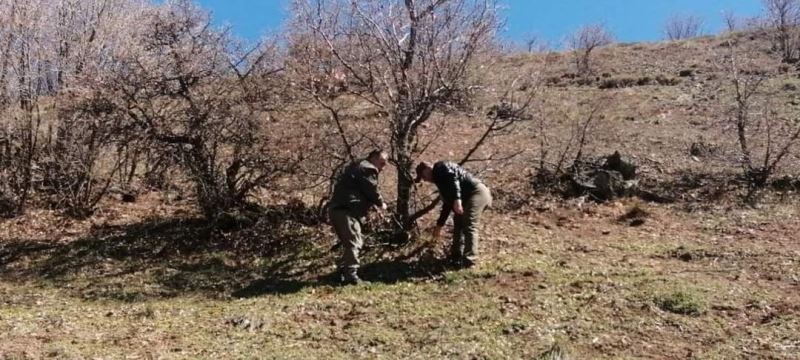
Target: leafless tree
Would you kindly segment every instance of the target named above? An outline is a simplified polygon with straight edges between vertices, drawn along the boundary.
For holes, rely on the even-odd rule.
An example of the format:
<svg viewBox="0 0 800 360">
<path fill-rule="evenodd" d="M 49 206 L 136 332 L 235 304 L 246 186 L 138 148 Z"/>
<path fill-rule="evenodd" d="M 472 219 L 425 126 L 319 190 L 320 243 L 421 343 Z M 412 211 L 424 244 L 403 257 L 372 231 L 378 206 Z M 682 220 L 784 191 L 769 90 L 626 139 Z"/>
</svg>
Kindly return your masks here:
<svg viewBox="0 0 800 360">
<path fill-rule="evenodd" d="M 35 105 L 21 111 L 17 111 L 13 114 L 5 114 L 3 121 L 3 126 L 0 130 L 0 216 L 12 216 L 20 214 L 24 211 L 33 190 L 34 166 L 40 154 L 40 144 L 39 133 L 42 126 L 42 118 L 40 109 Z"/>
<path fill-rule="evenodd" d="M 416 160 L 427 146 L 419 133 L 435 112 L 455 110 L 469 100 L 470 92 L 474 89 L 471 74 L 475 70 L 477 57 L 491 46 L 498 26 L 495 0 L 467 0 L 463 1 L 431 0 L 354 1 L 346 0 L 298 0 L 293 3 L 294 23 L 290 41 L 296 57 L 292 62 L 303 69 L 294 73 L 307 76 L 299 82 L 307 85 L 330 82 L 340 72 L 346 80 L 345 94 L 372 108 L 383 122 L 382 128 L 388 130 L 388 149 L 398 173 L 396 214 L 403 228 L 412 228 L 416 219 L 413 204 L 413 167 Z M 325 101 L 324 96 L 315 96 L 319 100 Z"/>
<path fill-rule="evenodd" d="M 141 0 L 1 0 L 0 5 L 0 112 L 2 122 L 0 160 L 1 193 L 7 214 L 21 214 L 30 200 L 39 194 L 48 197 L 44 201 L 75 215 L 89 214 L 108 186 L 98 186 L 98 175 L 109 169 L 114 172 L 113 165 L 99 169 L 94 165 L 105 164 L 109 141 L 108 124 L 87 111 L 79 110 L 90 100 L 66 94 L 79 86 L 93 87 L 85 81 L 102 77 L 102 70 L 114 67 L 113 57 L 124 47 L 135 27 L 126 26 L 133 24 L 147 4 Z"/>
<path fill-rule="evenodd" d="M 693 38 L 702 35 L 704 20 L 696 15 L 673 15 L 668 19 L 664 25 L 664 32 L 666 39 L 672 41 Z"/>
<path fill-rule="evenodd" d="M 591 154 L 591 146 L 595 143 L 595 139 L 605 126 L 605 114 L 614 99 L 604 96 L 586 100 L 582 100 L 575 103 L 562 99 L 537 102 L 540 115 L 536 117 L 533 136 L 538 142 L 539 148 L 536 180 L 541 185 L 551 185 L 566 174 L 570 167 L 583 161 Z"/>
<path fill-rule="evenodd" d="M 568 42 L 570 49 L 574 51 L 576 65 L 579 74 L 586 77 L 592 73 L 591 62 L 591 56 L 595 49 L 599 47 L 606 46 L 614 42 L 614 37 L 604 25 L 600 24 L 594 24 L 581 27 L 569 37 Z"/>
<path fill-rule="evenodd" d="M 539 36 L 535 34 L 532 34 L 527 36 L 524 43 L 526 51 L 530 53 L 540 53 L 547 52 L 550 47 L 546 40 L 543 39 Z"/>
<path fill-rule="evenodd" d="M 117 127 L 122 121 L 118 118 L 124 115 L 113 111 L 113 105 L 102 97 L 84 94 L 62 94 L 58 100 L 56 127 L 50 128 L 47 140 L 42 146 L 38 167 L 41 174 L 41 183 L 37 188 L 48 195 L 52 207 L 65 210 L 68 215 L 76 217 L 86 217 L 93 213 L 97 204 L 103 199 L 121 168 L 123 154 L 117 144 L 121 142 L 125 132 Z"/>
<path fill-rule="evenodd" d="M 762 0 L 766 14 L 766 20 L 767 24 L 773 33 L 773 43 L 775 47 L 781 53 L 783 61 L 792 61 L 796 59 L 800 42 L 800 32 L 798 32 L 798 24 L 800 24 L 800 1 L 796 0 Z"/>
<path fill-rule="evenodd" d="M 722 17 L 724 25 L 725 23 L 725 28 L 727 32 L 732 33 L 740 30 L 744 24 L 742 22 L 743 20 L 738 17 L 733 11 L 727 10 L 722 12 Z"/>
<path fill-rule="evenodd" d="M 137 26 L 136 21 L 144 9 L 154 6 L 143 0 L 1 0 L 0 5 L 0 65 L 0 99 L 8 101 L 26 101 L 33 91 L 50 95 L 83 77 L 91 78 L 98 69 L 114 66 L 113 55 L 125 46 Z"/>
<path fill-rule="evenodd" d="M 117 77 L 106 83 L 116 110 L 127 114 L 125 127 L 146 134 L 148 140 L 169 149 L 189 175 L 194 185 L 199 206 L 207 218 L 216 219 L 228 212 L 247 207 L 250 194 L 290 169 L 299 155 L 292 154 L 265 130 L 264 113 L 269 107 L 264 105 L 270 95 L 260 91 L 278 71 L 274 47 L 260 45 L 244 51 L 230 52 L 235 47 L 226 31 L 217 31 L 212 27 L 209 16 L 187 0 L 168 2 L 165 6 L 151 10 L 143 20 L 144 24 L 127 53 L 119 57 L 120 69 L 114 72 Z"/>
<path fill-rule="evenodd" d="M 776 96 L 768 90 L 766 85 L 767 75 L 754 60 L 747 58 L 746 54 L 738 53 L 735 47 L 731 46 L 731 54 L 722 63 L 727 75 L 725 80 L 731 93 L 730 101 L 724 105 L 729 122 L 734 126 L 739 148 L 739 163 L 743 170 L 744 177 L 750 189 L 748 199 L 758 190 L 767 185 L 769 180 L 782 166 L 797 144 L 800 134 L 800 126 L 795 116 L 782 113 L 770 100 Z"/>
</svg>

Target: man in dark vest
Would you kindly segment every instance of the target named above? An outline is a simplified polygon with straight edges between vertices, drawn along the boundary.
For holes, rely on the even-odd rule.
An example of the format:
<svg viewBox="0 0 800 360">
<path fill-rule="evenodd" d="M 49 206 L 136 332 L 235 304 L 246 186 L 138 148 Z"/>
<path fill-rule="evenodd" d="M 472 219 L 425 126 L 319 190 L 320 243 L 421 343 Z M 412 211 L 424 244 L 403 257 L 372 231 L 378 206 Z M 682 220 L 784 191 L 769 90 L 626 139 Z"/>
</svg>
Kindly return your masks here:
<svg viewBox="0 0 800 360">
<path fill-rule="evenodd" d="M 449 260 L 457 267 L 470 267 L 474 265 L 478 254 L 479 237 L 478 230 L 481 215 L 486 208 L 491 206 L 492 196 L 487 186 L 456 163 L 441 161 L 432 165 L 426 162 L 421 162 L 416 169 L 417 179 L 414 181 L 418 183 L 422 180 L 433 183 L 437 186 L 443 205 L 433 233 L 435 240 L 440 237 L 442 228 L 450 215 L 451 211 L 455 213 L 454 218 L 454 233 Z"/>
<path fill-rule="evenodd" d="M 387 207 L 378 189 L 379 174 L 387 163 L 387 154 L 379 149 L 371 152 L 365 160 L 355 162 L 348 166 L 337 180 L 331 200 L 329 214 L 332 225 L 343 250 L 342 256 L 338 264 L 339 273 L 344 284 L 357 284 L 362 282 L 357 273 L 359 267 L 359 252 L 363 245 L 361 226 L 372 206 L 384 211 Z"/>
</svg>

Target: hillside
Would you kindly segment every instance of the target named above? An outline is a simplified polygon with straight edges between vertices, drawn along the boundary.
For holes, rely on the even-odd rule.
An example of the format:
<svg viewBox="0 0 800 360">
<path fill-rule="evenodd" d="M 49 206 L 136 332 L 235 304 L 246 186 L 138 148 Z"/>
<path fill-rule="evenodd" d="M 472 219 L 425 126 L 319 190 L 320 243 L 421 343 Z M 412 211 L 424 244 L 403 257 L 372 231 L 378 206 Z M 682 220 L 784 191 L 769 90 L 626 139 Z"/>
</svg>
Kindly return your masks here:
<svg viewBox="0 0 800 360">
<path fill-rule="evenodd" d="M 467 270 L 451 271 L 440 262 L 449 239 L 433 244 L 427 235 L 401 249 L 374 241 L 380 234 L 368 236 L 363 272 L 370 285 L 342 287 L 331 281 L 335 258 L 331 228 L 314 217 L 312 208 L 322 195 L 320 190 L 260 195 L 276 199 L 254 226 L 238 231 L 220 231 L 208 226 L 190 198 L 167 192 L 142 193 L 133 204 L 110 198 L 89 218 L 80 221 L 50 210 L 31 210 L 17 218 L 0 220 L 0 358 L 146 358 L 387 358 L 531 359 L 560 348 L 570 359 L 658 358 L 745 359 L 797 359 L 800 345 L 800 216 L 797 198 L 800 149 L 795 151 L 754 207 L 744 203 L 735 131 L 726 119 L 731 92 L 722 63 L 732 41 L 765 72 L 773 110 L 796 115 L 800 101 L 798 68 L 776 62 L 767 42 L 757 33 L 741 33 L 666 43 L 614 45 L 597 49 L 595 76 L 586 81 L 573 74 L 570 54 L 508 54 L 487 64 L 484 74 L 500 89 L 517 76 L 538 70 L 543 85 L 536 101 L 541 122 L 523 121 L 509 133 L 489 140 L 477 157 L 520 153 L 508 161 L 467 164 L 491 185 L 497 203 L 484 222 L 481 265 Z M 601 114 L 586 144 L 586 158 L 603 157 L 617 151 L 638 165 L 641 185 L 672 200 L 661 204 L 628 197 L 598 204 L 587 197 L 564 198 L 555 189 L 532 186 L 541 154 L 542 135 L 550 147 L 571 139 L 572 119 L 583 117 L 593 103 Z M 468 115 L 436 116 L 450 129 L 425 153 L 425 159 L 460 159 L 465 145 L 481 135 L 485 112 L 494 104 L 484 101 Z M 287 137 L 315 137 L 328 120 L 305 109 L 287 109 L 278 115 Z M 355 108 L 359 129 L 372 128 L 374 117 Z M 395 194 L 393 169 L 381 177 L 384 194 Z M 301 140 L 286 151 L 312 152 Z M 427 215 L 422 225 L 431 225 L 434 215 Z M 713 150 L 692 153 L 693 146 Z"/>
</svg>

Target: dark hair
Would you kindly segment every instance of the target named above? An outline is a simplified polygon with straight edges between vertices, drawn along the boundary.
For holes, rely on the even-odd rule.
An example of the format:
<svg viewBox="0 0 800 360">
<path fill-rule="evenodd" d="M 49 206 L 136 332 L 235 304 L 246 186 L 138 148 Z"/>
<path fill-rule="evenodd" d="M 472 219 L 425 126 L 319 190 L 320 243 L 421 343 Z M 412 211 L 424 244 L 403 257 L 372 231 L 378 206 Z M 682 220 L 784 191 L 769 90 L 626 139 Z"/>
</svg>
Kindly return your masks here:
<svg viewBox="0 0 800 360">
<path fill-rule="evenodd" d="M 429 162 L 421 161 L 417 166 L 415 170 L 416 170 L 416 178 L 413 182 L 418 183 L 422 180 L 422 174 L 423 170 L 432 168 L 432 166 Z"/>
<path fill-rule="evenodd" d="M 388 155 L 386 152 L 380 149 L 376 149 L 374 150 L 373 150 L 368 154 L 367 159 L 374 159 L 381 156 Z"/>
</svg>

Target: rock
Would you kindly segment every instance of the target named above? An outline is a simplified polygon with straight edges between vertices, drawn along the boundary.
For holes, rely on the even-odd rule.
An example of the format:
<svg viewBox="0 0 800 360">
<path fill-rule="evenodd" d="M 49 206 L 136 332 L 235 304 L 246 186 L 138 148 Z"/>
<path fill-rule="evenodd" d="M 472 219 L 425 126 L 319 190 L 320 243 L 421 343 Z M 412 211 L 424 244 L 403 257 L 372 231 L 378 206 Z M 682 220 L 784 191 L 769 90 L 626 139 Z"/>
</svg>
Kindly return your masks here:
<svg viewBox="0 0 800 360">
<path fill-rule="evenodd" d="M 632 227 L 637 227 L 643 225 L 644 225 L 645 221 L 644 219 L 633 219 L 630 223 L 629 225 Z"/>
<path fill-rule="evenodd" d="M 604 169 L 611 170 L 619 172 L 622 176 L 624 180 L 633 180 L 636 176 L 637 167 L 630 162 L 623 159 L 619 152 L 617 151 L 610 156 L 606 158 L 606 161 L 603 167 Z"/>
<path fill-rule="evenodd" d="M 589 193 L 595 200 L 602 201 L 607 201 L 612 200 L 623 194 L 625 187 L 623 177 L 619 172 L 606 170 L 598 170 L 575 174 L 572 178 L 575 189 L 578 193 Z"/>
<path fill-rule="evenodd" d="M 713 145 L 714 144 L 709 144 L 701 140 L 697 142 L 692 143 L 690 149 L 690 154 L 695 157 L 705 157 L 714 154 L 717 150 L 717 146 Z"/>
<path fill-rule="evenodd" d="M 224 323 L 242 330 L 255 331 L 263 329 L 265 326 L 265 322 L 257 319 L 252 319 L 242 317 L 230 319 Z"/>
<path fill-rule="evenodd" d="M 132 191 L 113 187 L 108 189 L 108 193 L 117 198 L 119 201 L 127 203 L 132 203 L 136 202 L 137 198 L 137 194 Z"/>
</svg>

